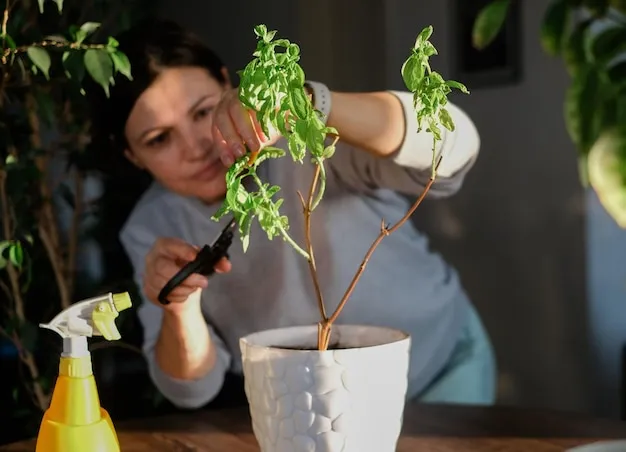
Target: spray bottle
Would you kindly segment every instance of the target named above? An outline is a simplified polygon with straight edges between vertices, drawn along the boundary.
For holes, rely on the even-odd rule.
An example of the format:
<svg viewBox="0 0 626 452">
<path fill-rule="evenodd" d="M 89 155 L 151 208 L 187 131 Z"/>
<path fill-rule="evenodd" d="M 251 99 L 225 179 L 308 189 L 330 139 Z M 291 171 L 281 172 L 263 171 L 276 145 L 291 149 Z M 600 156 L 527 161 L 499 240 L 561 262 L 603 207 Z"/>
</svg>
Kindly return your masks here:
<svg viewBox="0 0 626 452">
<path fill-rule="evenodd" d="M 128 292 L 104 295 L 78 302 L 61 312 L 49 324 L 40 324 L 40 327 L 56 331 L 63 339 L 63 351 L 60 358 L 59 371 L 49 407 L 44 414 L 39 430 L 35 452 L 119 452 L 120 448 L 116 432 L 108 412 L 100 406 L 100 401 L 92 369 L 91 355 L 88 349 L 87 337 L 102 336 L 108 340 L 118 340 L 121 336 L 114 322 L 120 311 L 131 308 L 131 300 Z"/>
</svg>

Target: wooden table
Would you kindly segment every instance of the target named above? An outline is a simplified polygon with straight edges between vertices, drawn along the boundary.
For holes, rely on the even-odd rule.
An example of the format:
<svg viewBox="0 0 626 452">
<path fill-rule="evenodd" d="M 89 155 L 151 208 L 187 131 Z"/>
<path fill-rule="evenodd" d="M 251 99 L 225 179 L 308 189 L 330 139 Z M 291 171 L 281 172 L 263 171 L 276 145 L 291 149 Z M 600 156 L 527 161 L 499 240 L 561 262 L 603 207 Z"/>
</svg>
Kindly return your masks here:
<svg viewBox="0 0 626 452">
<path fill-rule="evenodd" d="M 434 405 L 412 405 L 406 407 L 403 433 L 398 445 L 398 452 L 447 452 L 468 451 L 533 452 L 563 451 L 567 448 L 609 438 L 626 438 L 626 423 L 617 421 L 590 419 L 581 415 L 560 412 L 502 407 L 477 407 Z M 260 452 L 257 443 L 252 433 L 249 415 L 246 409 L 205 411 L 120 423 L 116 426 L 123 452 Z M 34 440 L 1 447 L 0 452 L 34 452 Z"/>
</svg>

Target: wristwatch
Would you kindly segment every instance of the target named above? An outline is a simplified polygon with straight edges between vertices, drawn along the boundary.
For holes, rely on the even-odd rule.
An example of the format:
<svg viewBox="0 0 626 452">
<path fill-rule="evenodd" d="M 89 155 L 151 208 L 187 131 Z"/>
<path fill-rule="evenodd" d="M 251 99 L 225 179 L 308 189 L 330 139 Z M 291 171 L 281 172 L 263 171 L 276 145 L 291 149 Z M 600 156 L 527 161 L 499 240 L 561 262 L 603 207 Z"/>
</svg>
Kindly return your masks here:
<svg viewBox="0 0 626 452">
<path fill-rule="evenodd" d="M 305 87 L 309 88 L 313 95 L 313 104 L 314 108 L 320 111 L 324 116 L 325 121 L 330 114 L 331 106 L 331 97 L 329 88 L 324 84 L 320 82 L 313 81 L 307 80 L 305 83 Z"/>
</svg>

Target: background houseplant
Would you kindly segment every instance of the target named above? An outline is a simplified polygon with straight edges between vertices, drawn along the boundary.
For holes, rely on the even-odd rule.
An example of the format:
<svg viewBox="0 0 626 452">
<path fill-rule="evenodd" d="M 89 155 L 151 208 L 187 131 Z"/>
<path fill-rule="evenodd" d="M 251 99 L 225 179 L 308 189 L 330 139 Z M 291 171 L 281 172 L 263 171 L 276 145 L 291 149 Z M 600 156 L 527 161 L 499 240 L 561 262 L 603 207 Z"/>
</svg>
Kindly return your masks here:
<svg viewBox="0 0 626 452">
<path fill-rule="evenodd" d="M 4 4 L 0 36 L 2 40 L 0 99 L 0 136 L 2 152 L 0 159 L 0 290 L 0 337 L 3 341 L 2 372 L 14 384 L 2 385 L 2 416 L 17 416 L 10 420 L 3 420 L 3 425 L 15 425 L 13 429 L 2 429 L 7 441 L 24 436 L 32 436 L 47 405 L 57 368 L 60 345 L 54 337 L 40 332 L 38 323 L 47 321 L 69 304 L 100 291 L 108 278 L 95 278 L 81 263 L 81 249 L 98 235 L 100 201 L 90 196 L 94 163 L 88 131 L 87 99 L 83 96 L 85 87 L 92 81 L 91 89 L 109 90 L 116 76 L 130 76 L 130 66 L 125 56 L 116 49 L 117 41 L 109 36 L 125 29 L 133 22 L 150 11 L 145 1 L 97 0 L 92 1 L 48 0 L 7 0 Z M 15 370 L 14 379 L 5 369 Z"/>
<path fill-rule="evenodd" d="M 430 67 L 429 58 L 438 53 L 429 40 L 434 29 L 427 27 L 418 35 L 413 48 L 401 71 L 406 86 L 412 92 L 418 129 L 428 131 L 433 137 L 432 176 L 407 213 L 391 227 L 382 219 L 379 236 L 371 245 L 333 313 L 327 314 L 318 278 L 311 235 L 311 217 L 324 194 L 326 180 L 324 162 L 334 154 L 339 131 L 325 125 L 324 118 L 313 107 L 304 87 L 305 75 L 299 64 L 299 47 L 285 39 L 275 39 L 276 33 L 259 24 L 255 29 L 258 40 L 253 59 L 241 73 L 239 96 L 244 105 L 254 111 L 267 137 L 271 135 L 268 128 L 274 127 L 288 143 L 288 151 L 269 146 L 240 158 L 229 170 L 226 177 L 227 192 L 223 205 L 214 216 L 215 221 L 230 213 L 237 219 L 244 251 L 248 247 L 251 222 L 256 218 L 269 239 L 281 237 L 308 262 L 321 316 L 319 324 L 257 332 L 240 340 L 246 391 L 255 435 L 263 451 L 302 450 L 354 451 L 374 449 L 381 451 L 394 450 L 400 432 L 408 378 L 410 338 L 407 334 L 393 329 L 368 326 L 333 325 L 357 284 L 370 257 L 382 240 L 404 224 L 424 199 L 436 178 L 438 163 L 435 144 L 441 139 L 441 126 L 454 131 L 454 124 L 446 108 L 447 96 L 454 88 L 467 93 L 465 86 L 455 81 L 446 81 Z M 314 168 L 308 195 L 299 193 L 304 219 L 306 244 L 300 245 L 289 235 L 289 219 L 279 211 L 283 199 L 275 199 L 281 188 L 260 179 L 256 169 L 268 158 L 284 158 L 288 152 L 295 163 L 302 164 L 307 156 Z"/>
<path fill-rule="evenodd" d="M 548 54 L 562 59 L 571 77 L 564 105 L 564 124 L 576 148 L 582 183 L 593 188 L 603 206 L 620 227 L 626 228 L 626 3 L 622 0 L 552 0 L 547 6 L 540 32 L 542 46 Z M 479 49 L 486 48 L 501 31 L 513 0 L 494 0 L 482 9 L 475 20 L 473 32 L 473 45 Z"/>
</svg>

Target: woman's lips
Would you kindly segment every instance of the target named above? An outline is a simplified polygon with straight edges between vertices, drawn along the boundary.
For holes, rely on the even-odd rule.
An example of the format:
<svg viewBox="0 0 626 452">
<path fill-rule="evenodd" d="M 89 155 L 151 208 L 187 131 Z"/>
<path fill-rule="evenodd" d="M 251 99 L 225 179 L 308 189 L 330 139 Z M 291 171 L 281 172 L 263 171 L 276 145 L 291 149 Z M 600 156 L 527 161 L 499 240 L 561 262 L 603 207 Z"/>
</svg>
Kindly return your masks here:
<svg viewBox="0 0 626 452">
<path fill-rule="evenodd" d="M 196 179 L 206 181 L 212 180 L 216 177 L 222 166 L 221 162 L 219 160 L 215 160 L 210 162 L 202 167 L 199 171 L 194 174 L 193 178 Z"/>
</svg>

